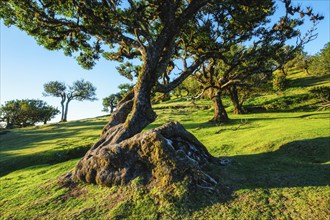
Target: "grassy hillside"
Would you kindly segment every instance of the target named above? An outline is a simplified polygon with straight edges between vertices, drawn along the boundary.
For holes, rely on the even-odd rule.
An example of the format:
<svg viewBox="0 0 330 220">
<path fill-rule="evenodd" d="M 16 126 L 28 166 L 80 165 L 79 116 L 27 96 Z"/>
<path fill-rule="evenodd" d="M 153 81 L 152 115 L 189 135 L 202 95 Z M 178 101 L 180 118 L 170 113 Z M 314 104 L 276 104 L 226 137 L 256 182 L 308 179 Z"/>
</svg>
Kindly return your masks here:
<svg viewBox="0 0 330 220">
<path fill-rule="evenodd" d="M 231 122 L 225 125 L 216 125 L 207 123 L 213 114 L 209 101 L 203 100 L 197 102 L 195 107 L 190 102 L 175 100 L 165 103 L 154 105 L 159 117 L 148 129 L 175 120 L 181 123 L 203 143 L 214 157 L 227 157 L 231 163 L 227 166 L 211 166 L 212 172 L 221 182 L 218 193 L 191 189 L 187 193 L 184 182 L 175 184 L 171 193 L 164 192 L 160 189 L 145 189 L 138 180 L 132 182 L 129 186 L 108 188 L 100 186 L 80 184 L 73 186 L 64 186 L 58 183 L 58 177 L 71 169 L 97 139 L 103 126 L 107 122 L 107 117 L 19 129 L 0 133 L 0 180 L 1 184 L 0 203 L 0 219 L 140 219 L 312 219 L 327 219 L 330 215 L 329 207 L 330 195 L 330 111 L 312 111 L 317 108 L 316 100 L 307 96 L 301 100 L 293 102 L 285 101 L 285 97 L 299 97 L 308 93 L 308 89 L 317 85 L 329 85 L 329 76 L 317 78 L 304 77 L 299 73 L 290 75 L 288 84 L 290 88 L 280 95 L 270 94 L 253 97 L 248 101 L 248 105 L 262 107 L 273 104 L 273 111 L 236 115 L 230 114 Z M 284 111 L 277 107 L 276 102 L 284 102 L 289 111 Z"/>
</svg>

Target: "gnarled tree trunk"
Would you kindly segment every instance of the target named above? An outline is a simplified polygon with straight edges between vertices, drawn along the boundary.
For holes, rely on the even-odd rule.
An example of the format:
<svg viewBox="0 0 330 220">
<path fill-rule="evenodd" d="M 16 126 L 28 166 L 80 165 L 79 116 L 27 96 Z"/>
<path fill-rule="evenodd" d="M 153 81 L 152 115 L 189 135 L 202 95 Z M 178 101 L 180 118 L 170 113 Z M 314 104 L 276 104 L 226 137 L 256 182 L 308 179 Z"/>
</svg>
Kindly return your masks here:
<svg viewBox="0 0 330 220">
<path fill-rule="evenodd" d="M 151 131 L 140 133 L 143 129 L 155 120 L 157 115 L 153 110 L 151 104 L 151 94 L 159 78 L 166 70 L 175 52 L 175 43 L 177 35 L 186 22 L 199 8 L 204 6 L 206 2 L 195 1 L 189 6 L 180 19 L 176 17 L 174 4 L 166 3 L 170 10 L 164 26 L 156 40 L 149 39 L 149 45 L 138 47 L 141 54 L 143 65 L 138 75 L 138 79 L 133 92 L 126 96 L 118 105 L 109 122 L 104 128 L 100 139 L 86 154 L 83 159 L 79 161 L 73 172 L 66 176 L 70 179 L 109 186 L 127 183 L 137 177 L 143 178 L 146 184 L 154 184 L 160 186 L 169 185 L 175 181 L 186 179 L 191 179 L 190 183 L 194 183 L 206 188 L 217 183 L 203 168 L 214 159 L 202 144 L 181 126 L 175 122 Z M 187 69 L 187 73 L 181 75 L 186 76 L 200 65 L 198 63 Z M 172 89 L 185 78 L 181 77 L 168 88 Z"/>
<path fill-rule="evenodd" d="M 226 111 L 224 106 L 222 102 L 221 95 L 221 91 L 217 90 L 215 92 L 214 90 L 214 95 L 212 96 L 212 100 L 214 109 L 214 113 L 213 117 L 210 121 L 210 122 L 217 123 L 224 123 L 230 120 L 229 119 L 229 118 Z"/>
<path fill-rule="evenodd" d="M 243 108 L 242 104 L 239 100 L 238 92 L 237 89 L 236 85 L 232 85 L 234 86 L 230 86 L 232 87 L 228 89 L 230 96 L 230 98 L 233 104 L 234 108 L 233 113 L 236 114 L 244 114 L 245 112 Z"/>
<path fill-rule="evenodd" d="M 206 149 L 193 135 L 188 132 L 178 123 L 171 123 L 149 131 L 140 133 L 144 128 L 156 119 L 156 115 L 151 106 L 151 91 L 156 81 L 155 74 L 152 74 L 153 67 L 146 65 L 144 70 L 139 76 L 138 82 L 135 87 L 118 105 L 111 117 L 109 122 L 104 128 L 100 139 L 86 154 L 79 162 L 76 166 L 74 171 L 65 177 L 71 180 L 104 185 L 108 186 L 125 184 L 137 177 L 142 178 L 145 184 L 162 187 L 169 185 L 175 181 L 189 179 L 191 184 L 196 184 L 201 187 L 210 187 L 218 182 L 208 174 L 204 167 L 209 163 L 215 160 Z"/>
<path fill-rule="evenodd" d="M 191 134 L 184 129 L 179 123 L 172 122 L 161 127 L 146 132 L 140 133 L 117 144 L 108 144 L 104 146 L 96 148 L 92 148 L 78 164 L 72 174 L 73 180 L 80 181 L 108 186 L 117 185 L 123 185 L 138 177 L 146 184 L 163 188 L 168 186 L 172 183 L 189 178 L 190 183 L 205 188 L 210 188 L 218 182 L 207 173 L 206 166 L 214 160 L 203 145 Z"/>
</svg>

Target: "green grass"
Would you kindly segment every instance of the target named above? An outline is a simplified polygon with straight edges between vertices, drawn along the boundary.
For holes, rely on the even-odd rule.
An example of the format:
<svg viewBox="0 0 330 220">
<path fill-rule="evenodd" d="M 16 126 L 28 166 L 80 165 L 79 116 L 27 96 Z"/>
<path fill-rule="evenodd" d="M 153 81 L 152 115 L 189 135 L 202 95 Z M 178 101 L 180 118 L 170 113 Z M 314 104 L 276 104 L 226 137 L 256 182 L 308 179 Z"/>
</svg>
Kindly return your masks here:
<svg viewBox="0 0 330 220">
<path fill-rule="evenodd" d="M 2 175 L 18 169 L 37 164 L 51 164 L 65 161 L 69 159 L 82 157 L 89 148 L 97 141 L 97 137 L 100 133 L 100 131 L 105 124 L 107 118 L 95 118 L 97 119 L 84 120 L 58 124 L 52 124 L 44 126 L 38 126 L 14 130 L 0 136 L 1 147 L 0 158 L 0 175 Z"/>
<path fill-rule="evenodd" d="M 107 119 L 106 117 L 13 130 L 7 133 L 0 133 L 0 219 L 183 219 L 328 219 L 330 212 L 330 111 L 312 111 L 301 108 L 297 111 L 284 112 L 280 111 L 253 113 L 242 115 L 228 115 L 231 119 L 229 124 L 214 125 L 206 122 L 212 117 L 211 103 L 206 100 L 197 101 L 195 106 L 183 100 L 155 105 L 158 116 L 157 120 L 146 129 L 149 129 L 170 121 L 179 121 L 204 144 L 214 157 L 228 157 L 231 161 L 230 166 L 216 166 L 210 167 L 214 176 L 221 182 L 217 193 L 186 188 L 185 181 L 174 184 L 170 192 L 165 192 L 158 188 L 145 189 L 138 178 L 127 186 L 110 188 L 93 185 L 79 184 L 75 186 L 64 186 L 59 183 L 59 177 L 71 170 L 92 144 L 96 142 Z M 250 99 L 250 103 L 261 104 L 279 98 L 275 93 Z M 291 88 L 284 92 L 291 96 L 308 92 L 307 88 L 297 88 L 293 83 Z M 311 86 L 327 84 L 323 78 L 318 80 L 293 78 Z"/>
</svg>

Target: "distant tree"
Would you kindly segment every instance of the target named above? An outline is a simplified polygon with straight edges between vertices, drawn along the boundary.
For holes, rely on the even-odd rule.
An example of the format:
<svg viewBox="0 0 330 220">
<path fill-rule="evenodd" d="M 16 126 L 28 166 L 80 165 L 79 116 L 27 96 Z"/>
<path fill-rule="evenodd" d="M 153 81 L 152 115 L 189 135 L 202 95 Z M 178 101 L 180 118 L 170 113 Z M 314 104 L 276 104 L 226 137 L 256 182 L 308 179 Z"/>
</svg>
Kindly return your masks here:
<svg viewBox="0 0 330 220">
<path fill-rule="evenodd" d="M 318 75 L 323 75 L 330 74 L 330 42 L 328 42 L 328 43 L 324 45 L 323 49 L 321 49 L 321 51 L 311 58 L 310 69 L 313 74 Z"/>
<path fill-rule="evenodd" d="M 108 112 L 110 112 L 110 114 L 113 112 L 117 105 L 120 100 L 121 95 L 118 93 L 116 94 L 112 94 L 107 97 L 103 98 L 103 103 L 102 101 L 103 107 L 103 111 Z"/>
<path fill-rule="evenodd" d="M 67 88 L 67 87 L 64 82 L 55 81 L 51 81 L 45 84 L 44 85 L 44 91 L 43 95 L 45 96 L 49 96 L 60 97 L 61 99 L 61 121 L 65 120 L 64 119 L 65 107 L 65 102 L 67 98 L 66 92 Z"/>
<path fill-rule="evenodd" d="M 60 97 L 61 99 L 62 114 L 61 118 L 61 122 L 66 122 L 67 120 L 68 109 L 69 103 L 73 100 L 83 101 L 86 100 L 92 101 L 96 100 L 96 93 L 95 95 L 96 88 L 90 82 L 82 80 L 78 80 L 74 82 L 73 81 L 73 85 L 68 87 L 63 82 L 53 81 L 44 84 L 44 91 L 43 95 L 45 96 L 49 96 Z"/>
<path fill-rule="evenodd" d="M 39 122 L 43 122 L 45 124 L 59 113 L 58 109 L 52 106 L 50 106 L 45 102 L 40 100 L 30 99 L 23 100 L 12 100 L 5 103 L 5 105 L 1 106 L 0 111 L 0 121 L 5 122 L 6 124 L 6 128 L 10 129 L 16 127 L 25 127 L 34 125 Z"/>
<path fill-rule="evenodd" d="M 290 68 L 294 65 L 301 65 L 301 60 L 299 59 L 303 58 L 300 55 L 302 50 L 302 46 L 308 42 L 309 42 L 309 40 L 305 42 L 303 42 L 295 47 L 286 45 L 280 48 L 276 51 L 275 50 L 273 56 L 269 57 L 271 58 L 274 65 L 273 72 L 273 78 L 272 82 L 273 86 L 273 90 L 280 93 L 281 92 L 285 89 L 287 78 L 288 73 Z M 301 68 L 306 68 L 304 67 L 298 67 Z"/>
<path fill-rule="evenodd" d="M 200 82 L 203 87 L 203 92 L 206 91 L 213 102 L 214 114 L 210 122 L 221 123 L 227 122 L 229 118 L 222 101 L 223 97 L 228 94 L 230 97 L 234 107 L 234 113 L 239 114 L 244 112 L 242 105 L 246 97 L 239 97 L 239 94 L 247 96 L 248 92 L 237 92 L 240 90 L 245 89 L 251 91 L 253 87 L 259 86 L 261 82 L 265 82 L 265 79 L 269 78 L 275 67 L 274 66 L 270 59 L 273 53 L 278 50 L 277 46 L 271 45 L 268 47 L 252 47 L 248 48 L 238 44 L 237 45 L 233 45 L 227 53 L 223 53 L 223 58 L 219 59 L 210 59 L 209 62 L 203 64 L 198 72 L 194 74 L 195 78 Z"/>
<path fill-rule="evenodd" d="M 309 69 L 311 61 L 311 56 L 307 55 L 307 53 L 302 50 L 299 50 L 296 54 L 294 59 L 291 61 L 287 63 L 288 67 L 293 67 L 299 70 L 303 70 L 307 76 L 309 73 Z"/>
<path fill-rule="evenodd" d="M 51 106 L 44 106 L 41 110 L 40 114 L 40 118 L 43 122 L 45 124 L 53 118 L 56 117 L 54 116 L 60 113 L 60 111 L 58 109 Z"/>
<path fill-rule="evenodd" d="M 286 79 L 286 75 L 283 71 L 279 70 L 277 70 L 273 72 L 273 78 L 272 82 L 273 86 L 273 90 L 275 90 L 275 91 L 280 93 L 285 89 Z"/>
<path fill-rule="evenodd" d="M 5 103 L 5 105 L 2 105 L 0 111 L 1 118 L 0 119 L 1 121 L 6 123 L 6 128 L 9 129 L 14 128 L 14 126 L 16 123 L 20 110 L 20 106 L 18 100 L 13 100 Z"/>
<path fill-rule="evenodd" d="M 173 90 L 173 94 L 177 97 L 181 97 L 185 96 L 189 98 L 192 98 L 197 97 L 201 89 L 201 84 L 192 76 L 190 76 L 181 83 L 183 84 L 181 84 Z"/>
<path fill-rule="evenodd" d="M 112 94 L 107 97 L 103 98 L 103 111 L 112 113 L 121 99 L 131 92 L 134 86 L 133 84 L 123 83 L 118 86 L 119 92 L 115 94 Z"/>
</svg>

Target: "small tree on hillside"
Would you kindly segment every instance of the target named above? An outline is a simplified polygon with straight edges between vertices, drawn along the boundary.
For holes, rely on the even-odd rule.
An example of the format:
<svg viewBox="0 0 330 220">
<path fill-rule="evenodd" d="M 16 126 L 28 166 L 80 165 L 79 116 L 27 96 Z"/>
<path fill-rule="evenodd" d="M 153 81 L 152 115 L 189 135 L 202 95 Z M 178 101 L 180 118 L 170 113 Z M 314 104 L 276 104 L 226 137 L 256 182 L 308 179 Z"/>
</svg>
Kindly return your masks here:
<svg viewBox="0 0 330 220">
<path fill-rule="evenodd" d="M 61 120 L 62 122 L 64 118 L 65 106 L 65 102 L 67 98 L 66 93 L 67 87 L 64 82 L 55 81 L 51 81 L 45 84 L 44 85 L 44 91 L 43 95 L 45 96 L 49 96 L 60 97 L 61 99 Z"/>
<path fill-rule="evenodd" d="M 124 97 L 133 89 L 134 85 L 126 83 L 125 83 L 118 85 L 119 92 L 115 94 L 112 94 L 107 97 L 103 98 L 103 111 L 112 113 L 113 111 L 117 106 L 117 105 L 122 98 Z"/>
<path fill-rule="evenodd" d="M 110 112 L 110 114 L 113 112 L 117 105 L 120 100 L 121 95 L 118 93 L 116 94 L 112 94 L 107 97 L 103 98 L 103 103 L 102 101 L 103 107 L 103 111 L 108 112 Z"/>
<path fill-rule="evenodd" d="M 208 63 L 204 63 L 199 71 L 194 74 L 194 76 L 203 86 L 203 91 L 207 91 L 213 103 L 214 113 L 213 117 L 209 122 L 220 123 L 228 122 L 229 118 L 222 101 L 222 99 L 225 94 L 229 94 L 234 107 L 234 113 L 239 114 L 243 113 L 244 111 L 242 106 L 244 101 L 244 97 L 239 98 L 239 94 L 238 90 L 244 88 L 250 91 L 250 87 L 257 86 L 271 75 L 273 69 L 271 60 L 269 61 L 274 51 L 278 50 L 277 46 L 273 45 L 269 45 L 268 47 L 253 47 L 247 48 L 241 45 L 233 45 L 228 52 L 223 54 L 223 58 L 219 59 L 210 59 Z M 268 56 L 268 60 L 264 58 Z"/>
<path fill-rule="evenodd" d="M 55 117 L 55 115 L 59 114 L 61 112 L 58 109 L 51 106 L 46 106 L 42 107 L 42 108 L 40 112 L 40 118 L 44 124 L 48 124 L 46 123 L 51 119 Z"/>
<path fill-rule="evenodd" d="M 95 95 L 96 88 L 90 82 L 82 80 L 78 80 L 74 82 L 73 81 L 73 85 L 68 87 L 62 82 L 56 81 L 52 81 L 45 84 L 44 85 L 44 91 L 43 95 L 45 96 L 49 96 L 60 97 L 61 99 L 62 114 L 61 118 L 61 122 L 66 122 L 67 120 L 68 109 L 69 103 L 73 100 L 83 101 L 86 100 L 92 101 L 96 100 L 96 93 Z"/>
<path fill-rule="evenodd" d="M 294 59 L 287 64 L 289 68 L 292 67 L 296 68 L 294 69 L 303 70 L 307 76 L 308 74 L 309 76 L 309 71 L 311 60 L 311 56 L 307 55 L 307 53 L 302 50 L 299 50 L 296 54 Z"/>
<path fill-rule="evenodd" d="M 43 122 L 45 124 L 59 113 L 58 109 L 48 105 L 46 102 L 40 100 L 30 99 L 26 99 L 24 100 L 12 100 L 5 103 L 5 105 L 1 106 L 0 111 L 0 121 L 6 123 L 6 128 L 11 129 L 11 128 L 32 126 L 39 122 Z"/>
</svg>

